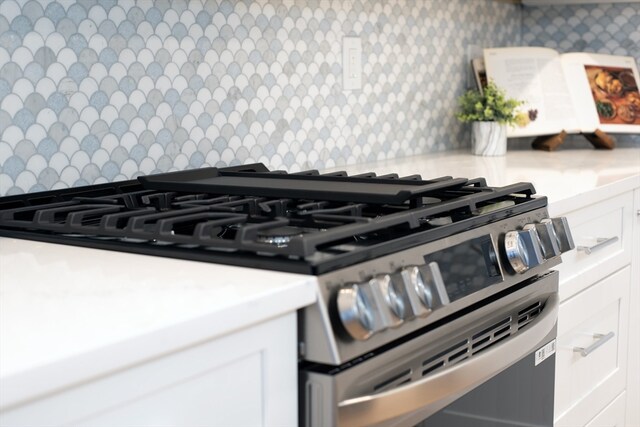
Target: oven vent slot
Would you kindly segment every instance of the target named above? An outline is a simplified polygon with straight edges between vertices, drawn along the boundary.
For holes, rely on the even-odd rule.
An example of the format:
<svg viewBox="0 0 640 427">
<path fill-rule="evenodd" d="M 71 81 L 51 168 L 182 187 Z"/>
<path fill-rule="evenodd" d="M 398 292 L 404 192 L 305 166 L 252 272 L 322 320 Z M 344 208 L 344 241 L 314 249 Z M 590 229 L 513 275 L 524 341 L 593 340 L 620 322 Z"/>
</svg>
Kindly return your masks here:
<svg viewBox="0 0 640 427">
<path fill-rule="evenodd" d="M 537 303 L 530 306 L 523 310 L 518 313 L 518 330 L 522 328 L 528 324 L 536 318 L 542 312 L 543 308 L 543 304 L 539 301 Z"/>
<path fill-rule="evenodd" d="M 471 342 L 471 350 L 472 354 L 476 354 L 490 347 L 511 335 L 511 330 L 512 316 L 507 316 L 501 320 L 482 330 L 473 335 Z"/>
<path fill-rule="evenodd" d="M 418 356 L 405 366 L 403 371 L 395 373 L 373 386 L 373 392 L 380 392 L 389 390 L 447 368 L 474 356 L 506 339 L 518 334 L 521 329 L 541 314 L 545 306 L 545 300 L 543 299 L 524 308 L 516 309 L 498 321 L 484 327 L 468 330 L 466 337 L 461 336 L 459 341 L 435 354 Z"/>
<path fill-rule="evenodd" d="M 400 385 L 411 381 L 411 376 L 412 370 L 408 369 L 374 386 L 374 391 L 378 392 L 386 389 L 390 389 Z"/>
<path fill-rule="evenodd" d="M 511 330 L 512 316 L 507 316 L 501 320 L 479 331 L 475 331 L 471 333 L 469 338 L 464 340 L 429 358 L 422 362 L 422 376 L 425 376 L 444 367 L 453 365 L 466 359 L 490 347 L 507 338 L 511 335 Z"/>
<path fill-rule="evenodd" d="M 442 367 L 454 364 L 467 358 L 469 340 L 466 339 L 427 359 L 422 362 L 422 377 L 433 371 Z"/>
</svg>

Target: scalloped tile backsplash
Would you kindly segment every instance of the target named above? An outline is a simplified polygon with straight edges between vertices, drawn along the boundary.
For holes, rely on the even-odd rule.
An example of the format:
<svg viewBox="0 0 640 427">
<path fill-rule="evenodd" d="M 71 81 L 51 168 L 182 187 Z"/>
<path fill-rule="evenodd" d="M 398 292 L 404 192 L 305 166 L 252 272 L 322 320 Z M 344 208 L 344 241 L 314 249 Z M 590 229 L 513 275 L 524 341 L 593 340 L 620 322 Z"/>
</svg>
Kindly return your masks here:
<svg viewBox="0 0 640 427">
<path fill-rule="evenodd" d="M 488 0 L 413 1 L 359 0 L 200 1 L 194 0 L 0 0 L 0 196 L 126 179 L 154 172 L 262 161 L 270 167 L 294 171 L 307 168 L 320 168 L 457 148 L 467 145 L 467 131 L 452 116 L 456 98 L 466 86 L 466 45 L 495 46 L 520 44 L 522 29 L 527 42 L 549 43 L 531 20 L 548 19 L 555 26 L 555 15 L 538 17 L 539 12 Z M 363 90 L 342 91 L 341 40 L 346 35 L 360 36 L 363 49 Z M 638 28 L 638 6 L 628 22 Z M 559 16 L 572 13 L 561 8 Z"/>
<path fill-rule="evenodd" d="M 87 0 L 29 1 L 1 0 L 0 9 L 0 195 L 120 180 L 160 171 L 260 161 L 275 169 L 319 168 L 460 147 L 465 132 L 451 114 L 465 81 L 465 52 L 467 43 L 503 44 L 516 42 L 520 32 L 518 8 L 484 0 L 422 1 L 396 0 L 303 1 Z M 362 91 L 342 91 L 341 42 L 345 34 L 362 37 L 364 81 Z"/>
</svg>

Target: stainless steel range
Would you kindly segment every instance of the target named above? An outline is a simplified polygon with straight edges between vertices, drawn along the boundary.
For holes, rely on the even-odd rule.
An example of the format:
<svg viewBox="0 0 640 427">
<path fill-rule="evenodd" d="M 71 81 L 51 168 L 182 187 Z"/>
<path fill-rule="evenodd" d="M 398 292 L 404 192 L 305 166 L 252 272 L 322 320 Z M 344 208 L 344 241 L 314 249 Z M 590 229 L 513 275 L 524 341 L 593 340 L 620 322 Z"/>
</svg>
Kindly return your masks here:
<svg viewBox="0 0 640 427">
<path fill-rule="evenodd" d="M 220 169 L 210 168 L 149 176 L 132 181 L 0 198 L 0 235 L 67 244 L 317 275 L 318 303 L 299 312 L 300 424 L 309 426 L 354 425 L 552 425 L 554 359 L 558 277 L 549 269 L 560 262 L 560 254 L 574 247 L 566 219 L 548 217 L 545 197 L 535 197 L 532 184 L 521 183 L 499 188 L 489 187 L 483 179 L 441 178 L 424 180 L 420 176 L 321 174 L 314 170 L 291 175 L 254 164 Z"/>
</svg>

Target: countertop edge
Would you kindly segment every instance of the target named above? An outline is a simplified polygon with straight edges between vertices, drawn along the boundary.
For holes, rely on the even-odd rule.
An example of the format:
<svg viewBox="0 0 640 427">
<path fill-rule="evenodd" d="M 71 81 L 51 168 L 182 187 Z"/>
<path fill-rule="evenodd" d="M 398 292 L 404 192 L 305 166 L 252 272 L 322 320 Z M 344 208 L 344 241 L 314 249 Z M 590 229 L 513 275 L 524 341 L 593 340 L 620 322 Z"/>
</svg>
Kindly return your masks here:
<svg viewBox="0 0 640 427">
<path fill-rule="evenodd" d="M 640 188 L 640 175 L 633 175 L 605 185 L 600 186 L 586 192 L 581 193 L 556 201 L 550 201 L 548 207 L 550 215 L 555 216 L 565 214 L 569 212 L 577 210 L 594 203 L 614 197 L 620 194 Z"/>
<path fill-rule="evenodd" d="M 62 360 L 57 361 L 22 372 L 18 372 L 0 377 L 0 411 L 4 411 L 40 398 L 151 360 L 248 328 L 267 320 L 281 316 L 313 303 L 316 299 L 315 277 L 310 276 L 289 284 L 275 292 L 253 297 L 241 304 L 212 312 L 205 315 L 115 343 Z"/>
</svg>

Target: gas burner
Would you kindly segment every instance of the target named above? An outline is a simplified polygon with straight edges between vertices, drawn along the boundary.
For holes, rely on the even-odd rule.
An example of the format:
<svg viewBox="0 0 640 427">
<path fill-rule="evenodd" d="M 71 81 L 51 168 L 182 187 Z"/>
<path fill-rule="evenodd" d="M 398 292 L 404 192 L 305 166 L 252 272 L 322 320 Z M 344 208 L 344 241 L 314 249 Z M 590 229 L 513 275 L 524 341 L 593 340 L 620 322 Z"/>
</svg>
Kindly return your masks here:
<svg viewBox="0 0 640 427">
<path fill-rule="evenodd" d="M 439 217 L 422 219 L 421 218 L 421 222 L 427 223 L 429 225 L 436 227 L 447 225 L 453 223 L 451 216 L 441 216 L 443 217 Z"/>
<path fill-rule="evenodd" d="M 292 238 L 302 236 L 310 230 L 299 227 L 291 226 L 284 226 L 282 227 L 276 227 L 260 231 L 256 239 L 258 242 L 280 247 L 287 247 Z"/>
</svg>

